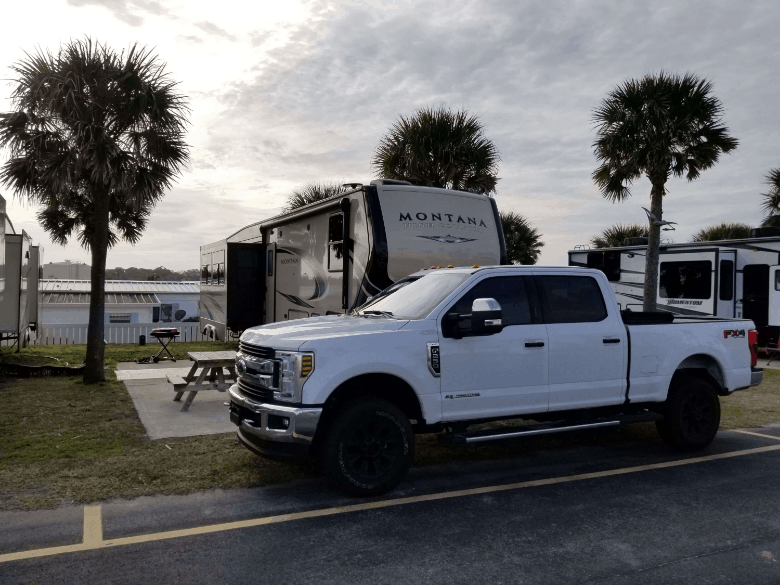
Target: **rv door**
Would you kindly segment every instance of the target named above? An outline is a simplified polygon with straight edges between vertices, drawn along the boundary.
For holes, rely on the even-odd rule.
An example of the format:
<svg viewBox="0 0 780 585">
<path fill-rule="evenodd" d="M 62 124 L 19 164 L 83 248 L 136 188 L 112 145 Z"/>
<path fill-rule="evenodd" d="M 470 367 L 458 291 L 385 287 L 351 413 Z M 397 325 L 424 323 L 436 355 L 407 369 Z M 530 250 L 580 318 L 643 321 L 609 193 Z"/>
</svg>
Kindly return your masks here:
<svg viewBox="0 0 780 585">
<path fill-rule="evenodd" d="M 265 265 L 265 289 L 264 312 L 264 324 L 275 322 L 275 308 L 276 286 L 276 243 L 271 243 L 266 245 L 265 254 L 266 252 Z"/>
<path fill-rule="evenodd" d="M 728 251 L 721 250 L 719 253 L 718 264 L 717 310 L 716 315 L 722 317 L 733 318 L 736 313 L 736 254 L 734 250 Z"/>
<path fill-rule="evenodd" d="M 769 293 L 769 305 L 768 326 L 780 326 L 780 266 L 770 266 Z"/>
</svg>

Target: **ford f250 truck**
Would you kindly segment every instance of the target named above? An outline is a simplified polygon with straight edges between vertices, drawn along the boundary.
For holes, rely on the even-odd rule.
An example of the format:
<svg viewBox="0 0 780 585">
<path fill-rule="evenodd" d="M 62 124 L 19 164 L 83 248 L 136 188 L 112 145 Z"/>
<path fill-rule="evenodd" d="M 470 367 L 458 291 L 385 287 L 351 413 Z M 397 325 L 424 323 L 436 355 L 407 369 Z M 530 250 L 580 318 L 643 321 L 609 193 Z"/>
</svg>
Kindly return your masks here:
<svg viewBox="0 0 780 585">
<path fill-rule="evenodd" d="M 318 317 L 256 327 L 243 332 L 236 357 L 238 382 L 230 388 L 230 418 L 238 427 L 238 438 L 250 450 L 268 458 L 316 455 L 330 479 L 353 495 L 377 495 L 390 490 L 402 480 L 413 459 L 415 433 L 448 431 L 441 436 L 453 444 L 468 444 L 532 435 L 614 426 L 629 422 L 654 421 L 663 440 L 678 449 L 701 450 L 713 441 L 720 422 L 720 397 L 761 383 L 763 370 L 756 368 L 756 350 L 752 321 L 709 317 L 680 318 L 667 313 L 622 313 L 604 274 L 599 270 L 565 267 L 517 266 L 433 269 L 368 302 L 352 314 Z M 469 433 L 469 425 L 505 419 L 530 419 L 538 424 Z"/>
</svg>

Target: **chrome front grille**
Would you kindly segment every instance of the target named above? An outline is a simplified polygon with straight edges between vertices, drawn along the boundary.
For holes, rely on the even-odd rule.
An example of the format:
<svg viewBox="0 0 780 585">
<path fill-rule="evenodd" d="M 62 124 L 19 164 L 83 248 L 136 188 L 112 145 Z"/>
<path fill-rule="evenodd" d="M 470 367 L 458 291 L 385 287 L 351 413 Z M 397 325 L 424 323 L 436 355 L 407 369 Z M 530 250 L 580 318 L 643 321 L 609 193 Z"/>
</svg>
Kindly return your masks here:
<svg viewBox="0 0 780 585">
<path fill-rule="evenodd" d="M 275 350 L 272 348 L 252 345 L 239 341 L 239 351 L 242 353 L 253 356 L 267 359 L 271 359 L 275 358 Z"/>
<path fill-rule="evenodd" d="M 243 379 L 239 377 L 238 385 L 241 392 L 251 398 L 262 400 L 273 400 L 273 395 L 274 389 L 267 389 L 251 386 Z"/>
</svg>

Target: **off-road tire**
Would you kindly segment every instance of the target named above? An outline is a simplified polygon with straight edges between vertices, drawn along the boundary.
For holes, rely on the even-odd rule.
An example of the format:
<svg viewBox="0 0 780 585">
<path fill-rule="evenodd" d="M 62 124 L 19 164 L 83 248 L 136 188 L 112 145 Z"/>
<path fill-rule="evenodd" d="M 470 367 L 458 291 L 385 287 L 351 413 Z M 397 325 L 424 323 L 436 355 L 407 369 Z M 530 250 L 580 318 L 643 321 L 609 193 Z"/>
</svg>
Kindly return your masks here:
<svg viewBox="0 0 780 585">
<path fill-rule="evenodd" d="M 348 405 L 332 419 L 321 444 L 320 455 L 323 471 L 336 486 L 351 495 L 364 497 L 383 494 L 395 488 L 405 476 L 413 460 L 414 448 L 414 433 L 408 418 L 398 407 L 386 400 L 370 397 L 357 399 Z"/>
<path fill-rule="evenodd" d="M 663 441 L 681 451 L 697 451 L 706 448 L 715 438 L 720 422 L 721 413 L 719 399 L 714 387 L 704 379 L 694 376 L 683 376 L 673 381 L 663 412 L 665 418 L 656 422 L 656 427 Z"/>
</svg>

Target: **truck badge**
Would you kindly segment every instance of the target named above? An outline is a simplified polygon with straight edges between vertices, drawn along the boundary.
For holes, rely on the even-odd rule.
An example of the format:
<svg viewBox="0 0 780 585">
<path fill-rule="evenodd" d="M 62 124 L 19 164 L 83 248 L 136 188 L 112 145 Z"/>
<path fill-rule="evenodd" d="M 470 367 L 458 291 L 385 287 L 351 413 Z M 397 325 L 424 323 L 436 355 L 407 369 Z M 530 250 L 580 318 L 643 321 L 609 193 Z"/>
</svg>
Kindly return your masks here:
<svg viewBox="0 0 780 585">
<path fill-rule="evenodd" d="M 428 369 L 434 377 L 440 377 L 441 370 L 440 365 L 440 348 L 438 343 L 427 343 L 428 357 Z"/>
</svg>

